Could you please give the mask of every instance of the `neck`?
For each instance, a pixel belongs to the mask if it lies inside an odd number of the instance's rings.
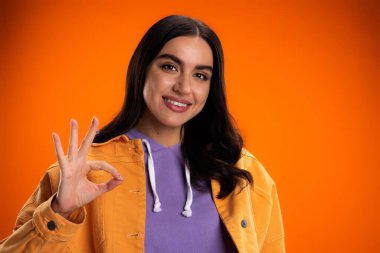
[[[139,120],[137,124],[134,128],[138,131],[159,143],[160,144],[167,147],[172,146],[179,143],[181,139],[181,126],[177,127],[171,127],[165,126],[156,120],[154,120],[150,117],[145,114]]]

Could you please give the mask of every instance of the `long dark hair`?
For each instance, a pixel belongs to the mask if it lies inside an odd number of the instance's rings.
[[[235,166],[240,157],[243,144],[242,138],[234,126],[226,104],[224,73],[224,59],[222,47],[219,38],[207,25],[200,21],[189,17],[178,15],[171,15],[160,20],[147,31],[138,45],[130,61],[127,73],[126,90],[125,99],[121,110],[116,117],[96,134],[94,142],[104,142],[114,137],[125,133],[136,125],[144,109],[143,88],[148,67],[163,47],[169,40],[181,36],[197,36],[203,38],[212,49],[214,63],[208,99],[202,111],[183,125],[182,150],[191,172],[191,180],[193,185],[200,186],[199,181],[204,180],[209,181],[213,179],[218,180],[221,186],[218,198],[224,198],[232,192],[240,180],[245,179],[249,184],[253,182],[251,174],[245,170],[240,169]]]

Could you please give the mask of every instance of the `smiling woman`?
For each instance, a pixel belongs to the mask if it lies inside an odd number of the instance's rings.
[[[169,146],[179,142],[180,131],[183,125],[199,113],[203,108],[207,99],[210,87],[210,79],[212,75],[213,56],[211,48],[202,38],[190,36],[181,36],[173,39],[166,43],[149,67],[144,87],[143,93],[146,109],[139,120],[136,129],[143,131],[141,132],[151,131],[146,128],[154,130],[150,135],[164,145]],[[175,136],[176,138],[172,140],[163,135],[166,131],[168,136]]]
[[[14,233],[0,243],[0,252],[218,252],[247,252],[280,253],[285,252],[282,220],[275,183],[255,157],[244,149],[242,138],[232,123],[226,103],[224,83],[224,62],[221,44],[216,34],[206,25],[198,20],[183,16],[173,15],[160,20],[147,31],[134,53],[128,67],[126,97],[120,113],[109,123],[97,132],[98,120],[94,117],[89,131],[78,149],[78,125],[75,119],[71,121],[70,143],[67,156],[65,156],[58,134],[52,133],[58,161],[49,168],[37,188],[19,214]]]

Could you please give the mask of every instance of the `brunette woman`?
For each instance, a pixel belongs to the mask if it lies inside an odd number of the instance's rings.
[[[125,100],[120,112],[113,120],[97,132],[98,121],[95,117],[88,132],[78,149],[78,122],[71,120],[70,142],[67,156],[65,156],[58,134],[52,133],[58,161],[49,168],[35,191],[21,210],[13,233],[1,242],[0,252],[209,252],[285,253],[283,225],[275,183],[255,157],[244,149],[242,139],[232,122],[226,103],[224,75],[224,61],[222,47],[217,35],[206,25],[198,20],[184,16],[174,15],[162,19],[152,26],[143,37],[133,55],[128,68]]]

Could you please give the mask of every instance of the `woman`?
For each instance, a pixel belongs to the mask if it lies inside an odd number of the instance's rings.
[[[75,120],[71,120],[70,145],[65,157],[58,134],[52,133],[58,162],[50,167],[36,190],[21,210],[13,234],[1,242],[0,252],[260,252],[270,253],[284,252],[284,235],[280,209],[274,182],[259,162],[244,148],[240,135],[231,122],[225,99],[223,55],[221,44],[216,34],[202,22],[188,17],[173,15],[160,20],[149,29],[142,39],[133,55],[128,68],[126,96],[122,109],[113,121],[97,132],[98,120],[94,117],[89,131],[78,149],[78,125]]]

